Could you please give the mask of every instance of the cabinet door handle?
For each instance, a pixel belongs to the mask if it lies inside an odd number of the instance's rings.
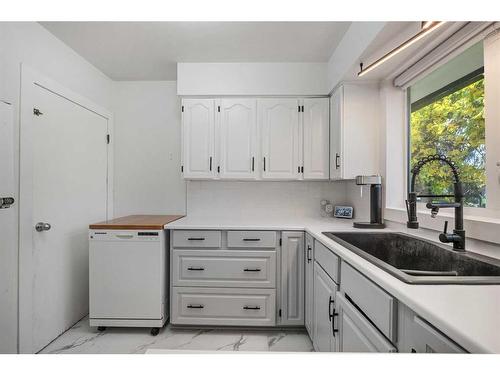
[[[187,305],[187,308],[194,309],[203,309],[204,307],[204,305],[200,304],[191,304]]]
[[[210,157],[209,160],[209,168],[211,172],[212,170],[212,157]]]
[[[338,329],[335,329],[335,316],[338,316],[338,313],[336,313],[335,306],[333,306],[333,310],[332,312],[331,307],[334,303],[334,299],[330,296],[329,295],[328,310],[329,320],[331,321],[332,327],[332,333],[333,337],[335,337],[335,333],[338,332]]]
[[[336,169],[339,169],[340,168],[340,164],[339,163],[340,157],[339,153],[336,153],[335,160],[335,165]]]
[[[337,314],[335,308],[333,308],[332,321],[332,335],[333,337],[337,336],[334,334],[338,332],[338,329],[335,328],[335,316],[338,316],[338,312]]]
[[[259,310],[262,308],[259,306],[244,306],[243,309],[246,310]]]
[[[265,173],[266,169],[266,157],[264,157],[263,160],[263,170]]]
[[[244,272],[259,272],[262,270],[258,268],[249,269],[251,268],[246,268],[245,267]]]
[[[331,311],[332,303],[333,305],[334,301],[332,297],[330,296],[329,295],[328,307],[328,311],[329,321],[332,321],[333,313]]]
[[[252,173],[254,170],[254,159],[256,158],[252,157],[252,161],[251,165]]]
[[[202,237],[191,237],[187,239],[190,241],[203,241],[206,239]]]
[[[307,247],[307,262],[310,263],[312,259],[310,255],[310,254],[312,250],[311,246],[309,244]]]
[[[205,269],[202,267],[189,267],[186,269],[193,271],[202,271]]]
[[[259,241],[262,239],[258,238],[244,238],[243,241],[251,242],[253,241],[256,242],[254,241]]]

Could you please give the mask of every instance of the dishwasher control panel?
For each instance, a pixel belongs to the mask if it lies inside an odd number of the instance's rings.
[[[164,231],[139,230],[135,231],[127,230],[89,230],[89,240],[92,241],[160,241]]]

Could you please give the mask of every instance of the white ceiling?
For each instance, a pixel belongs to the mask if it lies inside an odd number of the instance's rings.
[[[43,26],[112,79],[117,80],[176,80],[176,62],[327,62],[349,26],[351,22],[40,22]]]

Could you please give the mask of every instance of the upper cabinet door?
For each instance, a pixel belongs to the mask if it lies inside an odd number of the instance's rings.
[[[275,179],[294,180],[299,178],[300,172],[299,143],[300,145],[299,132],[299,105],[298,99],[260,99],[258,102],[262,149],[262,179]]]
[[[215,168],[216,170],[214,153],[215,131],[215,99],[183,99],[182,104],[183,108],[182,115],[183,157],[183,168],[184,178],[191,178],[195,179],[200,178],[215,178]]]
[[[257,167],[256,152],[257,135],[256,114],[256,99],[222,99],[220,102],[219,126],[220,142],[220,170],[219,177],[222,179],[255,179]]]
[[[330,104],[330,178],[333,180],[342,178],[342,166],[343,156],[341,151],[342,139],[343,113],[343,87],[341,86],[331,95]]]
[[[306,98],[303,102],[303,168],[303,178],[308,179],[321,180],[329,178],[329,98]]]

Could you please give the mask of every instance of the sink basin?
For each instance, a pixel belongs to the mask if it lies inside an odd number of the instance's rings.
[[[500,284],[500,261],[492,258],[469,252],[458,252],[439,244],[413,236],[402,233],[388,232],[323,232],[323,234],[367,260],[405,282],[415,284]]]

